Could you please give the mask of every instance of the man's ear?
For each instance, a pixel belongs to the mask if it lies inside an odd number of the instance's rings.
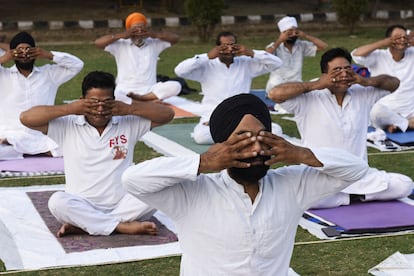
[[[81,96],[80,95],[79,99],[83,99],[85,97]]]

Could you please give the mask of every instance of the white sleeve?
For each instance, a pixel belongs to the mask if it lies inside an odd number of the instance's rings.
[[[77,74],[81,71],[84,65],[83,61],[77,57],[68,53],[53,51],[50,52],[53,54],[53,61],[57,65],[51,67],[54,68],[49,71],[54,81],[59,84],[63,83],[73,78]]]
[[[297,195],[299,204],[306,210],[325,197],[339,192],[348,186],[362,178],[367,174],[369,167],[367,163],[362,159],[352,154],[342,150],[329,148],[313,148],[312,151],[316,157],[324,166],[316,168],[312,167],[307,167],[304,171]]]
[[[253,50],[254,54],[253,58],[253,62],[250,63],[250,68],[252,76],[252,77],[256,77],[263,74],[268,73],[277,69],[283,64],[282,60],[278,57],[272,54],[262,50]]]
[[[173,219],[185,214],[191,204],[192,196],[192,189],[197,189],[199,185],[196,184],[200,157],[199,155],[189,155],[191,156],[171,157],[161,157],[146,161],[130,167],[122,174],[122,181],[123,185],[129,193],[151,206],[162,211]]]
[[[181,62],[176,66],[174,70],[176,75],[183,78],[195,81],[201,82],[204,74],[205,68],[207,64],[209,61],[207,54],[201,54],[193,57],[194,58],[189,58]]]

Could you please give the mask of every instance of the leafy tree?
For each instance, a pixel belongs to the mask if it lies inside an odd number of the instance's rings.
[[[224,7],[224,0],[185,0],[185,8],[186,14],[190,21],[193,26],[197,28],[199,38],[203,42],[208,41],[212,34],[217,23],[219,23],[221,20],[222,11]]]
[[[357,23],[360,19],[361,15],[365,13],[367,9],[368,5],[368,0],[332,0],[333,6],[336,12],[339,22],[349,27],[349,33],[352,34]]]

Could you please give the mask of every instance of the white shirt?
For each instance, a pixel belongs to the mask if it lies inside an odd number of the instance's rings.
[[[60,145],[64,156],[64,164],[66,183],[66,192],[80,196],[88,200],[101,209],[112,209],[126,193],[121,184],[121,175],[124,170],[132,164],[135,144],[141,136],[150,130],[151,121],[137,116],[114,116],[100,136],[96,128],[87,123],[84,116],[76,116],[74,115],[58,118],[49,122],[48,135]]]
[[[209,59],[207,54],[201,54],[183,61],[178,64],[175,69],[176,75],[180,77],[195,81],[200,82],[202,91],[204,96],[201,102],[203,110],[199,113],[204,113],[205,121],[208,121],[210,114],[218,104],[227,98],[237,94],[250,92],[251,84],[253,78],[276,69],[282,65],[282,61],[277,57],[264,51],[254,50],[254,57],[244,56],[238,56],[234,58],[234,62],[228,67],[217,58],[213,59]]]
[[[335,96],[327,89],[313,91],[305,93],[281,103],[282,107],[294,115],[304,146],[319,147],[330,147],[339,148],[352,153],[367,161],[367,156],[366,143],[367,129],[369,125],[369,114],[372,107],[376,101],[385,95],[389,95],[389,92],[371,87],[363,87],[359,85],[352,85],[348,90],[343,101],[342,108],[338,103]]]
[[[237,183],[225,172],[198,175],[199,155],[180,157],[163,157],[143,162],[127,169],[122,178],[124,184],[129,192],[149,205],[162,211],[175,222],[182,251],[181,275],[287,275],[297,226],[303,211],[325,196],[339,191],[348,185],[348,181],[357,180],[365,174],[368,166],[359,159],[347,153],[320,149],[312,151],[325,167],[316,169],[305,166],[291,166],[269,171],[260,182],[260,190],[253,204],[241,185]]]
[[[316,55],[317,51],[317,46],[311,42],[302,40],[297,40],[293,46],[291,53],[288,48],[285,47],[283,43],[275,50],[274,54],[280,58],[283,62],[283,65],[279,68],[271,72],[269,77],[268,84],[266,87],[270,86],[269,89],[274,86],[287,82],[302,82],[302,72],[304,57],[312,57]],[[270,47],[270,43],[267,47]]]
[[[78,74],[83,67],[83,63],[79,58],[67,53],[52,51],[54,64],[48,64],[41,66],[34,66],[33,70],[27,78],[20,73],[15,65],[10,68],[0,66],[0,131],[2,136],[11,136],[10,140],[18,144],[18,148],[26,153],[30,153],[42,150],[45,143],[40,143],[39,139],[47,139],[47,137],[34,130],[29,129],[22,125],[19,118],[20,113],[36,105],[54,105],[57,92],[60,85],[66,82]],[[18,139],[21,135],[25,139]],[[33,138],[29,137],[33,134]]]
[[[414,112],[414,48],[411,47],[405,50],[404,58],[398,62],[393,59],[389,49],[379,49],[375,50],[365,57],[361,56],[356,56],[353,54],[355,50],[351,53],[353,58],[356,63],[366,66],[370,71],[372,76],[383,74],[387,74],[396,77],[400,80],[399,88],[393,93],[381,99],[379,102],[390,108],[404,117],[406,117]]]
[[[120,39],[106,46],[104,50],[110,53],[115,57],[117,71],[115,97],[118,98],[125,96],[126,93],[131,92],[135,92],[138,94],[145,94],[149,92],[150,87],[156,83],[157,64],[160,53],[167,48],[171,46],[171,43],[160,39],[146,38],[145,43],[142,47],[135,46],[131,40],[132,39]]]

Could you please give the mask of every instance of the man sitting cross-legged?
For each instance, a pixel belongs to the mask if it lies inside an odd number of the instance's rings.
[[[146,221],[156,210],[128,194],[121,184],[121,174],[132,164],[135,144],[141,137],[153,127],[169,122],[174,117],[174,112],[167,106],[159,103],[134,101],[130,104],[114,100],[115,79],[111,74],[103,72],[91,72],[84,79],[82,85],[82,95],[81,99],[65,105],[49,106],[36,106],[26,111],[21,114],[21,121],[25,126],[40,131],[54,139],[63,150],[66,182],[65,191],[54,192],[49,201],[49,208],[51,212],[63,225],[57,233],[58,237],[72,233],[86,232],[92,235],[109,235],[114,232],[129,234],[157,234],[157,228],[154,222]]]

